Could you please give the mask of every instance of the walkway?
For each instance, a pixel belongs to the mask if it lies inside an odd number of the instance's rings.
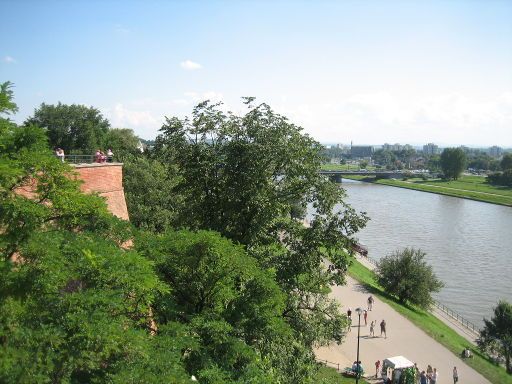
[[[454,365],[458,369],[460,381],[466,384],[486,384],[490,382],[477,372],[468,366],[460,359],[386,304],[374,296],[375,302],[372,311],[368,312],[368,326],[364,325],[363,315],[361,318],[360,359],[366,372],[375,374],[375,361],[398,355],[402,355],[417,364],[420,370],[426,370],[428,363],[437,369],[440,376],[439,383],[452,383],[452,372]],[[354,310],[357,307],[365,308],[369,294],[363,286],[353,279],[347,276],[347,282],[346,286],[333,287],[331,295],[340,301],[345,311],[349,306],[352,310],[353,325],[343,344],[320,348],[316,352],[317,358],[339,363],[341,367],[351,366],[356,359],[357,349],[357,315]],[[381,337],[379,324],[383,318],[387,324],[387,338]],[[369,325],[372,320],[378,321],[375,331],[376,337],[369,337]]]

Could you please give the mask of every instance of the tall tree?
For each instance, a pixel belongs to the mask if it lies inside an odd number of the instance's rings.
[[[424,261],[425,253],[418,249],[407,248],[401,251],[397,251],[381,259],[378,264],[376,271],[377,282],[390,294],[394,295],[403,303],[407,302],[427,308],[432,304],[433,300],[431,294],[440,290],[444,285],[436,276],[431,266]]]
[[[194,108],[191,119],[167,118],[156,141],[155,155],[178,176],[178,182],[170,193],[183,199],[183,207],[175,222],[175,226],[196,229],[212,229],[245,246],[252,256],[257,259],[262,267],[275,270],[278,283],[287,294],[286,305],[282,315],[294,329],[296,340],[311,351],[312,346],[342,340],[344,318],[339,313],[337,305],[328,298],[330,284],[344,283],[344,276],[349,260],[342,248],[351,249],[354,235],[367,221],[365,214],[358,214],[344,202],[344,191],[317,173],[322,162],[321,145],[284,117],[275,113],[267,104],[253,105],[253,98],[245,100],[249,111],[241,116],[223,112],[218,105],[205,102]],[[313,208],[311,225],[306,227],[296,217],[297,212],[309,205]],[[334,267],[328,270],[324,267],[324,259]]]
[[[446,178],[455,180],[459,178],[466,166],[467,159],[464,150],[460,148],[445,148],[442,153],[440,159],[441,167]]]
[[[500,163],[500,166],[503,171],[505,171],[511,169],[512,169],[512,153],[506,153],[503,157]]]
[[[512,305],[505,301],[500,301],[494,309],[494,314],[491,320],[484,319],[485,326],[480,333],[479,346],[485,351],[493,355],[497,355],[503,357],[505,360],[506,369],[509,374],[512,374],[512,366],[511,362],[512,354]]]
[[[43,104],[35,111],[33,116],[26,120],[25,125],[36,125],[46,129],[49,137],[49,143],[51,147],[59,147],[63,149],[67,152],[73,151],[88,154],[101,147],[105,144],[105,138],[110,126],[109,121],[103,117],[99,110],[94,108],[76,104],[68,105],[59,102],[57,105]]]

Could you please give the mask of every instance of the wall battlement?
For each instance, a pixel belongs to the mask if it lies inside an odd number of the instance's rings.
[[[89,164],[77,164],[73,166],[78,174],[78,178],[82,180],[81,190],[86,193],[92,193],[96,192],[101,196],[105,197],[109,209],[111,213],[120,218],[125,220],[129,220],[128,212],[122,182],[122,163],[93,163]]]

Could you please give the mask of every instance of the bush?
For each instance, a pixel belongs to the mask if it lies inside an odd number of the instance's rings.
[[[404,303],[408,302],[419,306],[423,308],[428,308],[433,302],[431,294],[440,290],[444,285],[436,276],[431,266],[423,260],[426,254],[419,249],[407,248],[402,251],[396,251],[380,260],[377,266],[376,273],[378,283],[390,294],[396,296],[400,302]]]

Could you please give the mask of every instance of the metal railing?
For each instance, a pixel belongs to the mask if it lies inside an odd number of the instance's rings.
[[[95,159],[95,155],[81,155],[72,154],[68,155],[65,155],[65,161],[69,163],[75,164],[88,163],[93,163]]]
[[[470,331],[472,331],[478,337],[480,333],[480,329],[473,323],[463,317],[463,316],[452,310],[443,304],[437,301],[434,301],[434,305],[440,310],[455,320],[464,327]]]
[[[471,322],[455,311],[451,309],[442,303],[438,301],[434,301],[435,307],[456,321],[462,326],[469,331],[473,332],[474,336],[479,336],[480,330],[478,326]],[[377,266],[378,261],[372,258],[367,256],[360,257],[367,261],[374,266]]]
[[[315,358],[316,361],[326,365],[326,366],[330,366],[334,368],[339,372],[340,370],[340,365],[339,363],[331,362],[325,359],[323,359]]]

